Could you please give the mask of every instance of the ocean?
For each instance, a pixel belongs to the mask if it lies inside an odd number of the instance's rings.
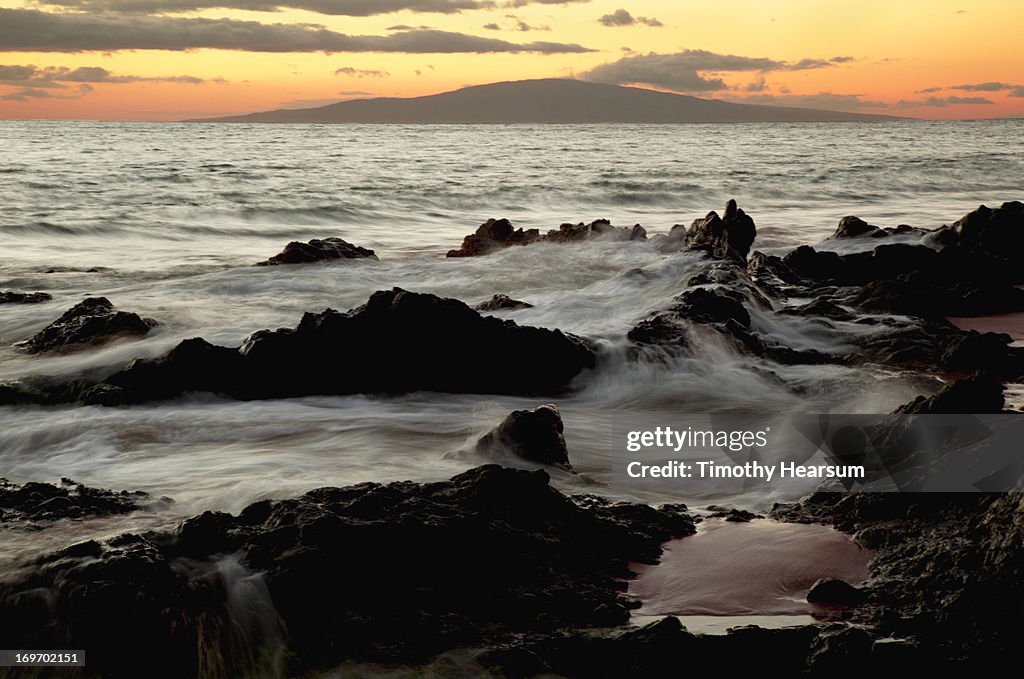
[[[540,244],[479,258],[447,259],[443,255],[488,218],[508,217],[516,226],[549,230],[563,223],[607,218],[617,225],[642,224],[652,235],[689,222],[735,198],[759,226],[754,248],[774,253],[827,238],[842,216],[854,214],[882,227],[904,224],[928,228],[951,223],[980,204],[1020,199],[1024,121],[694,125],[490,126],[242,125],[0,121],[0,290],[47,291],[54,300],[38,305],[0,305],[0,382],[32,375],[105,374],[139,356],[157,356],[191,336],[234,347],[258,329],[295,326],[304,312],[357,307],[375,290],[397,287],[459,298],[472,304],[503,292],[536,306],[500,314],[517,322],[579,333],[597,342],[611,358],[600,371],[580,377],[573,394],[560,398],[570,457],[580,476],[552,472],[558,487],[644,501],[727,502],[758,511],[813,487],[723,490],[680,496],[678,488],[624,483],[612,437],[617,428],[671,423],[682,413],[884,413],[930,388],[919,377],[876,366],[771,366],[783,380],[768,379],[755,358],[743,357],[709,334],[695,359],[628,361],[624,334],[638,321],[669,304],[695,269],[696,255],[666,256],[647,243]],[[89,485],[140,490],[177,500],[169,509],[50,528],[45,546],[164,525],[209,508],[235,512],[256,499],[294,495],[316,487],[374,481],[443,479],[486,461],[466,448],[513,408],[538,406],[544,399],[418,393],[400,397],[314,397],[242,403],[207,396],[138,407],[0,407],[0,473],[16,482],[72,479]],[[82,298],[97,295],[162,323],[147,338],[59,356],[29,356],[13,348]],[[252,267],[291,241],[331,236],[376,250],[379,259],[290,267]],[[804,321],[754,316],[762,331],[798,348],[832,350]],[[7,540],[27,550],[40,546],[30,534]]]

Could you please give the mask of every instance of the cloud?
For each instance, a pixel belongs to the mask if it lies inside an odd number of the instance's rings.
[[[369,77],[374,78],[380,78],[387,77],[390,75],[387,71],[372,69],[359,69],[352,67],[342,67],[334,70],[334,75],[346,75],[350,77],[361,78],[365,78]]]
[[[922,105],[926,105],[926,107],[936,107],[940,108],[949,107],[953,105],[964,103],[975,105],[979,104],[986,105],[994,102],[982,96],[931,96],[926,99]]]
[[[235,9],[262,12],[273,12],[283,9],[297,9],[325,15],[366,17],[405,11],[424,13],[452,14],[466,11],[494,9],[500,7],[519,7],[532,4],[556,5],[590,1],[586,0],[517,0],[502,3],[495,0],[36,0],[36,4],[54,6],[90,12],[112,12],[136,14],[168,14],[192,12],[205,9]]]
[[[32,100],[45,99],[60,99],[64,100],[71,99],[77,99],[87,95],[93,92],[94,88],[87,84],[81,84],[76,89],[74,93],[56,93],[49,89],[45,89],[34,87],[24,87],[12,92],[6,94],[0,95],[0,101],[25,102]]]
[[[639,24],[646,25],[652,27],[660,27],[664,25],[657,18],[639,16],[635,17],[625,9],[619,9],[612,13],[604,15],[599,18],[598,22],[607,27],[618,27],[633,26]]]
[[[863,109],[872,109],[887,108],[888,104],[883,102],[864,100],[862,94],[843,94],[824,91],[813,94],[760,94],[744,97],[728,97],[729,100],[745,103],[806,108],[815,108],[831,110],[852,111]]]
[[[375,94],[367,91],[353,90],[349,90],[345,91],[340,91],[338,94],[342,96],[372,96]]]
[[[600,65],[580,76],[585,80],[613,84],[644,84],[680,92],[707,92],[724,90],[728,87],[722,79],[704,74],[726,72],[758,72],[804,70],[831,67],[833,63],[827,60],[805,59],[793,63],[770,59],[719,54],[703,50],[687,50],[674,54],[649,54],[623,57],[617,61]]]
[[[492,22],[483,26],[484,29],[498,31],[502,29],[499,24]]]
[[[836,56],[828,60],[832,63],[839,64],[851,62],[855,60],[855,58],[851,56]]]
[[[536,26],[528,24],[516,15],[509,14],[504,17],[513,21],[507,30],[520,32],[539,31],[549,31],[552,29],[548,26]],[[496,31],[504,30],[501,25],[495,22],[491,22],[482,26],[482,29]]]
[[[945,89],[954,90],[980,92],[994,92],[1012,89],[1017,86],[1001,82],[984,82],[986,83],[968,84],[950,86]]]
[[[1008,95],[1009,97],[1018,98],[1024,98],[1024,86],[1017,86],[1012,89]]]
[[[944,108],[955,105],[991,105],[995,102],[983,97],[970,97],[949,96],[945,97],[929,97],[923,100],[902,100],[893,106],[896,108],[905,108],[928,107]]]
[[[514,43],[502,40],[436,30],[413,30],[397,32],[385,36],[341,34],[313,24],[274,24],[226,19],[174,18],[159,16],[79,13],[59,14],[30,10],[0,8],[0,51],[61,52],[139,50],[184,50],[205,48],[275,53],[310,52],[495,53],[534,52],[547,54],[592,52],[581,45],[549,42]]]
[[[198,85],[208,81],[191,75],[165,76],[151,76],[117,75],[102,67],[88,66],[71,69],[66,67],[38,67],[34,65],[0,65],[0,85],[11,85],[35,88],[62,89],[67,86],[61,83],[100,83],[117,84],[147,82],[166,82]],[[216,82],[224,82],[221,78]]]

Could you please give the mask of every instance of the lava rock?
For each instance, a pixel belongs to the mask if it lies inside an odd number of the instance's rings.
[[[446,257],[466,257],[486,255],[497,250],[515,245],[526,245],[540,239],[540,232],[536,229],[525,230],[516,228],[506,219],[489,219],[479,227],[474,234],[467,235],[459,249],[449,251]]]
[[[478,311],[522,310],[521,309],[533,308],[534,305],[520,300],[513,299],[507,295],[501,294],[495,294],[492,298],[476,305],[474,309]]]
[[[374,260],[378,259],[373,250],[354,245],[340,238],[332,237],[324,239],[314,239],[304,243],[296,241],[288,243],[282,252],[264,261],[257,264],[257,266],[266,266],[286,264],[297,264],[328,260],[369,258]]]
[[[155,532],[87,543],[43,557],[26,573],[12,573],[0,581],[0,637],[17,646],[89,648],[91,670],[101,676],[131,676],[145,659],[167,656],[156,675],[186,677],[201,675],[200,647],[217,652],[226,676],[244,676],[249,656],[231,652],[232,630],[249,619],[233,617],[239,595],[231,582],[240,582],[262,611],[258,626],[245,629],[268,643],[267,630],[283,630],[269,651],[285,652],[289,660],[281,675],[302,676],[352,660],[418,664],[446,650],[509,644],[528,634],[550,635],[565,630],[626,624],[632,604],[622,594],[631,563],[656,563],[665,540],[694,533],[693,520],[678,511],[566,496],[551,487],[546,472],[514,470],[488,464],[439,483],[369,483],[343,488],[321,488],[294,499],[261,503],[237,517],[211,513],[186,522],[175,533]],[[227,567],[246,576],[240,581],[223,577]]]
[[[998,260],[1014,264],[1016,282],[1024,281],[1021,264],[1024,260],[1024,203],[1015,201],[1004,203],[998,208],[992,209],[983,205],[954,223],[951,227],[957,236],[957,243],[959,248],[971,253],[981,253]]]
[[[754,222],[743,210],[738,208],[735,200],[729,199],[723,217],[713,211],[703,218],[694,221],[686,234],[686,245],[706,245],[711,247],[715,257],[735,257],[744,261],[756,237],[756,227]]]
[[[496,449],[506,449],[526,460],[555,466],[572,471],[564,436],[564,428],[559,409],[554,404],[547,404],[531,410],[517,410],[508,415],[497,427],[480,438],[475,447],[476,452],[485,454]]]
[[[52,296],[44,292],[38,292],[28,293],[8,291],[0,292],[0,304],[33,304],[40,303],[52,300]]]
[[[104,396],[128,404],[176,397],[189,392],[210,392],[244,400],[317,395],[368,393],[398,394],[424,390],[454,393],[486,393],[532,395],[563,393],[579,373],[596,365],[596,355],[583,339],[554,330],[517,325],[513,321],[483,316],[457,300],[396,289],[374,293],[365,305],[344,313],[330,309],[318,314],[306,313],[296,329],[262,330],[249,337],[240,349],[214,346],[200,339],[187,340],[166,355],[152,360],[138,360],[103,381]]]
[[[67,311],[58,319],[27,340],[17,345],[31,354],[79,349],[85,346],[103,343],[119,337],[139,337],[145,335],[158,324],[155,320],[141,317],[137,314],[117,310],[106,297],[86,298]]]
[[[65,478],[57,485],[35,482],[30,482],[20,485],[11,482],[6,479],[0,479],[0,525],[35,528],[60,519],[78,519],[130,513],[154,503],[145,492],[114,491],[88,487]]]
[[[916,414],[942,415],[979,414],[997,414],[1003,412],[1005,402],[1004,395],[1005,387],[997,380],[987,375],[979,374],[957,381],[944,387],[939,393],[929,397],[919,396],[913,401],[898,408],[895,412],[899,414],[911,415]]]

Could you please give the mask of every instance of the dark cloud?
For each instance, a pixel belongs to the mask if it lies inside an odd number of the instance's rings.
[[[926,99],[924,105],[932,107],[945,107],[953,105],[991,105],[995,103],[985,97],[971,97],[949,96],[947,97],[930,97]]]
[[[390,74],[386,71],[374,69],[359,69],[352,67],[341,67],[334,71],[334,75],[345,75],[357,78],[365,78],[369,77],[374,78],[379,78],[388,77]]]
[[[384,36],[353,36],[332,31],[317,25],[264,24],[259,22],[226,19],[172,18],[159,16],[79,13],[57,14],[32,10],[0,8],[0,51],[63,52],[137,50],[184,50],[204,48],[276,53],[295,52],[319,52],[488,53],[503,52],[576,53],[593,51],[579,45],[540,41],[524,44],[439,30],[414,30],[397,32]]]
[[[55,6],[91,12],[114,12],[140,14],[158,14],[191,12],[204,9],[237,9],[253,11],[270,12],[282,9],[298,9],[328,15],[365,17],[404,11],[449,14],[466,11],[493,9],[499,7],[517,7],[533,4],[555,5],[589,1],[585,0],[519,0],[512,2],[501,2],[494,0],[36,0],[37,4]]]
[[[745,103],[806,108],[817,108],[829,110],[852,111],[864,109],[872,109],[887,108],[888,104],[883,102],[864,100],[862,94],[842,94],[824,91],[813,94],[760,94],[744,97],[733,97],[729,100]]]
[[[984,82],[986,83],[968,84],[964,84],[952,86],[945,89],[954,90],[980,92],[994,92],[1012,89],[1017,86],[1011,84],[1000,82]]]
[[[1024,86],[1017,86],[1012,89],[1008,95],[1009,97],[1020,98],[1024,98]]]
[[[35,87],[24,87],[12,92],[0,95],[0,101],[23,102],[42,99],[78,99],[91,93],[95,90],[88,84],[81,84],[76,88],[74,92],[55,92],[50,89],[46,89]]]
[[[206,82],[204,79],[187,75],[153,77],[115,74],[104,68],[91,66],[79,67],[73,69],[65,67],[39,67],[32,65],[0,65],[0,85],[19,86],[34,88],[61,89],[67,86],[61,83],[105,83],[116,84],[146,82],[167,82],[199,85]]]
[[[499,24],[492,22],[483,26],[484,29],[498,31],[502,29]]]
[[[831,67],[832,63],[826,60],[806,59],[793,63],[770,59],[718,54],[702,50],[688,50],[673,54],[654,54],[628,56],[611,63],[600,65],[582,75],[582,79],[613,84],[645,84],[681,92],[709,92],[727,89],[727,85],[719,77],[703,75],[707,73],[734,72],[762,72],[790,70],[802,70]]]
[[[835,64],[839,64],[851,62],[855,60],[855,58],[851,56],[836,56],[828,60]]]
[[[618,9],[615,12],[601,16],[597,21],[606,27],[616,27],[633,26],[639,24],[655,27],[660,27],[664,25],[657,18],[638,16],[634,17],[630,12],[625,9]]]

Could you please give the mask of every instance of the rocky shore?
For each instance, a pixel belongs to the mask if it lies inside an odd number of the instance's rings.
[[[89,676],[134,676],[156,656],[165,660],[153,676],[302,675],[356,661],[421,667],[457,653],[472,671],[500,676],[677,676],[684,662],[725,671],[838,674],[955,667],[965,672],[995,668],[1015,647],[1024,600],[1024,464],[1002,470],[1015,493],[859,493],[828,485],[799,502],[771,508],[776,521],[832,524],[875,552],[867,584],[822,581],[808,597],[838,610],[831,622],[774,630],[746,626],[722,635],[692,635],[672,616],[642,627],[627,626],[636,603],[625,595],[631,563],[655,563],[666,541],[693,534],[697,518],[683,505],[656,507],[563,493],[550,486],[548,473],[485,465],[438,483],[371,484],[314,490],[297,498],[258,502],[233,515],[209,511],[181,522],[177,529],[86,541],[44,556],[0,579],[0,634],[10,648],[87,648]],[[1005,413],[1004,385],[1024,382],[1024,352],[1007,334],[961,330],[947,319],[1024,311],[1024,203],[977,209],[948,227],[883,229],[848,216],[826,244],[772,255],[757,251],[755,221],[731,200],[725,209],[650,239],[665,256],[698,256],[702,264],[671,303],[639,320],[627,335],[627,361],[691,355],[711,333],[741,355],[781,366],[874,364],[921,375],[936,388],[899,408],[870,434],[877,450],[901,452],[914,416]],[[530,307],[500,294],[473,309],[460,301],[395,288],[378,292],[357,309],[305,314],[295,328],[256,331],[238,348],[191,338],[157,359],[139,359],[99,377],[31,378],[0,386],[0,404],[86,404],[115,407],[207,393],[242,400],[364,393],[390,395],[419,391],[556,397],[573,391],[581,374],[602,370],[606,354],[588,338],[484,314]],[[142,499],[68,484],[0,485],[3,523],[28,523],[134,510]],[[475,452],[507,451],[529,465],[573,471],[557,405],[514,412],[473,446]],[[26,351],[80,349],[115,336],[144,335],[156,322],[116,310],[103,297],[82,302],[30,341]],[[448,257],[479,257],[510,247],[546,247],[598,238],[623,244],[648,239],[643,227],[619,228],[601,220],[548,232],[516,229],[506,220],[489,220]],[[945,438],[930,442],[931,465],[952,470],[987,451],[953,427]],[[323,241],[290,244],[274,264],[374,255],[356,245]],[[814,348],[790,342],[772,326],[795,319],[822,341]],[[751,512],[714,508],[730,521],[750,521]],[[1024,428],[1012,417],[1005,435],[1020,437]],[[856,243],[857,247],[829,250],[828,242]]]

